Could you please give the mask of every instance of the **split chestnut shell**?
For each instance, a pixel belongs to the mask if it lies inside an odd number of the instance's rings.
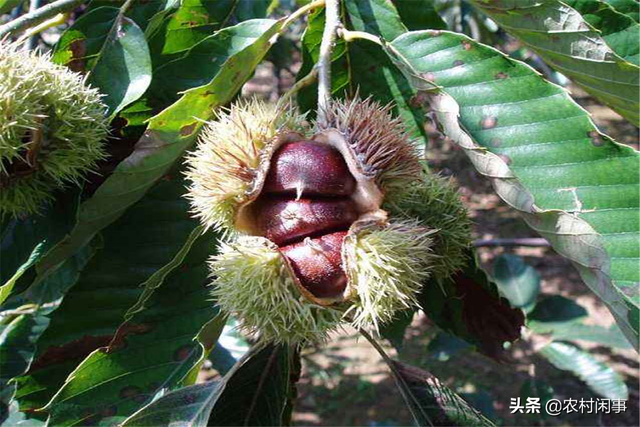
[[[321,124],[312,129],[305,128],[303,118],[290,111],[254,101],[237,104],[208,125],[202,135],[197,150],[189,156],[187,176],[191,182],[189,195],[195,213],[206,225],[223,231],[226,239],[210,263],[215,277],[213,293],[221,309],[238,317],[243,328],[265,340],[294,343],[321,340],[342,322],[349,322],[358,328],[376,328],[391,319],[399,310],[417,305],[416,296],[438,257],[433,250],[435,230],[426,223],[402,213],[402,193],[420,184],[424,177],[417,153],[399,119],[392,117],[389,107],[382,107],[370,100],[332,101]],[[392,200],[398,213],[394,218],[389,216],[384,204]]]

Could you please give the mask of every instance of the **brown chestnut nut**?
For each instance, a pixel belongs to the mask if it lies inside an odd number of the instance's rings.
[[[271,167],[265,180],[263,191],[267,193],[290,194],[298,196],[343,196],[352,194],[357,183],[351,174],[341,153],[336,149],[326,144],[322,144],[312,141],[304,140],[283,144],[274,154],[271,161]]]
[[[267,238],[279,246],[291,243],[308,236],[316,236],[338,230],[346,230],[356,220],[358,215],[354,201],[348,198],[340,198],[302,199],[298,200],[271,196],[263,196],[253,205],[253,210],[261,235]]]
[[[341,231],[315,238],[308,238],[298,243],[283,247],[280,250],[289,261],[301,285],[317,298],[331,298],[340,297],[346,288],[347,279],[342,267],[341,252],[343,239],[347,235],[347,231]]]

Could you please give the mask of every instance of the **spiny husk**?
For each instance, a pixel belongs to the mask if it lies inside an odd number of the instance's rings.
[[[401,310],[418,305],[417,295],[430,274],[451,274],[463,261],[463,250],[469,243],[469,221],[456,193],[441,179],[423,173],[415,148],[398,119],[392,117],[389,106],[381,107],[372,100],[333,101],[327,112],[328,119],[310,139],[332,146],[340,151],[358,185],[351,196],[356,203],[360,217],[351,227],[342,247],[342,261],[349,283],[341,300],[322,301],[306,292],[276,245],[263,237],[251,236],[251,204],[260,193],[271,156],[289,137],[303,139],[302,118],[291,111],[278,111],[275,107],[255,101],[237,104],[207,125],[196,152],[189,156],[190,196],[194,211],[205,225],[231,231],[210,266],[215,277],[213,293],[223,311],[238,317],[242,329],[264,341],[299,343],[322,341],[343,322],[350,322],[354,327],[376,330]]]
[[[85,173],[95,169],[97,162],[106,156],[103,141],[107,134],[106,108],[98,91],[87,86],[83,77],[51,62],[48,58],[22,49],[18,45],[0,41],[0,188],[0,214],[13,216],[36,213],[42,208],[44,202],[53,198],[52,191],[68,183],[78,184]],[[20,176],[13,171],[11,164],[19,164],[30,169]]]
[[[425,170],[421,174],[419,179],[383,204],[383,208],[394,218],[418,220],[422,224],[435,230],[433,237],[433,251],[434,257],[431,261],[430,269],[434,278],[439,281],[444,280],[468,263],[467,257],[468,249],[471,244],[471,227],[472,223],[468,216],[467,210],[461,201],[459,193],[452,184],[450,179],[431,174]]]
[[[345,269],[351,285],[355,291],[355,297],[345,316],[351,318],[352,325],[357,329],[361,328],[378,330],[380,325],[392,320],[394,316],[399,310],[418,306],[417,295],[426,279],[431,273],[430,265],[435,257],[432,251],[432,246],[434,230],[422,226],[416,221],[404,220],[362,229],[346,238],[343,249],[346,263]]]
[[[240,328],[250,335],[257,336],[261,341],[293,344],[324,341],[330,332],[338,327],[342,313],[333,308],[324,307],[314,304],[301,295],[296,287],[280,253],[275,245],[263,237],[245,236],[221,244],[219,254],[212,259],[210,265],[213,277],[215,276],[213,293],[221,310],[238,317],[240,324]]]
[[[401,118],[392,116],[392,104],[382,106],[370,98],[363,100],[357,99],[349,100],[332,100],[325,112],[325,120],[316,124],[319,131],[334,128],[343,134],[363,166],[364,173],[374,178],[378,186],[387,193],[400,189],[416,179],[421,170],[417,146],[406,131]]]
[[[288,108],[278,108],[274,105],[265,103],[256,99],[242,101],[219,113],[215,121],[208,122],[201,133],[196,150],[187,157],[187,179],[191,181],[188,194],[192,206],[192,210],[205,226],[228,231],[233,229],[235,217],[238,207],[244,203],[247,196],[254,188],[263,153],[280,133],[299,130],[305,117]]]

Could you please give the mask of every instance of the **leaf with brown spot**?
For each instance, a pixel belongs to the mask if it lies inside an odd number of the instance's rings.
[[[77,39],[70,42],[69,49],[71,53],[71,58],[65,64],[73,71],[82,73],[86,71],[86,61],[85,57],[87,52],[86,43],[87,43],[85,39]]]
[[[105,350],[107,353],[119,350],[123,348],[126,344],[126,340],[129,335],[135,335],[144,334],[149,332],[154,329],[154,325],[147,324],[141,323],[137,324],[127,321],[120,326]]]
[[[198,268],[192,264],[184,264],[183,249],[187,246],[187,254],[193,245],[185,245],[198,223],[188,215],[188,203],[182,196],[186,190],[181,179],[162,181],[139,203],[134,206],[117,222],[103,231],[100,239],[96,239],[99,249],[59,307],[51,316],[51,322],[39,340],[36,358],[40,358],[48,349],[63,346],[87,336],[110,338],[106,341],[86,350],[95,350],[99,346],[103,349],[99,353],[107,355],[130,349],[131,341],[145,338],[163,329],[157,322],[135,319],[119,328],[127,312],[138,300],[144,292],[142,285],[155,273],[162,271],[153,281],[155,286],[171,277],[172,271],[183,265],[190,267],[186,273],[180,273],[183,277],[201,278],[200,282],[196,279],[192,285],[202,285],[206,277],[206,269]],[[83,358],[77,359],[65,358],[56,364],[51,364],[17,379],[20,407],[43,407]],[[175,302],[175,298],[167,306],[166,312],[170,314],[172,306],[181,307],[186,312],[202,304],[211,307],[204,289],[199,301],[186,308]],[[57,270],[44,284],[49,286],[41,292],[52,292],[56,287],[52,281],[61,270]],[[113,352],[106,353],[108,342],[112,340]],[[64,277],[67,286],[74,284],[73,278]],[[194,318],[186,317],[186,321],[198,321],[198,315],[194,313]],[[167,350],[169,360],[175,347]],[[200,325],[192,325],[196,335]],[[40,287],[34,287],[30,292],[36,292]],[[161,384],[165,380],[153,379]],[[147,214],[154,211],[152,219]],[[199,319],[204,322],[209,319]]]
[[[90,415],[96,423],[104,418],[104,408],[115,406],[117,417],[127,417],[140,408],[162,389],[178,387],[192,370],[201,363],[205,350],[196,340],[199,330],[218,313],[209,298],[207,259],[214,243],[212,234],[207,234],[196,240],[181,263],[168,273],[162,284],[147,299],[142,309],[134,313],[131,320],[121,325],[107,348],[92,353],[78,365],[45,408],[49,415],[49,423],[53,425],[73,425]],[[186,272],[180,271],[179,266],[189,266]]]
[[[640,25],[630,17],[618,12],[604,1],[552,0],[541,1],[527,0],[494,0],[490,2],[471,0],[472,4],[492,19],[506,31],[523,42],[550,66],[571,79],[594,97],[610,107],[637,126],[639,122],[640,100],[640,41]],[[636,14],[639,7],[635,1]]]
[[[197,127],[197,123],[192,123],[184,126],[180,128],[180,135],[184,137],[191,135],[196,129]],[[202,95],[204,96],[210,96],[212,92],[208,92],[205,94]]]
[[[80,361],[98,348],[107,346],[113,337],[111,335],[99,336],[90,336],[86,335],[81,338],[64,344],[50,347],[32,363],[29,373],[39,370],[52,365],[64,363],[72,361]]]
[[[640,170],[639,153],[630,147],[620,144],[598,131],[587,112],[573,101],[565,90],[548,82],[526,65],[461,34],[444,33],[435,39],[432,31],[408,32],[394,40],[386,50],[417,90],[423,91],[445,134],[464,150],[478,172],[491,182],[497,194],[509,205],[520,212],[529,226],[548,241],[558,253],[570,260],[579,271],[582,279],[607,306],[630,342],[637,348],[640,334],[640,268],[640,208]],[[542,2],[525,9],[513,9],[513,3],[496,0],[488,10],[490,14],[502,6],[510,11],[508,21],[516,21],[523,10],[543,16],[543,12],[556,11],[560,16],[576,18],[570,25],[581,24],[581,19],[560,2]],[[623,96],[638,97],[638,72],[636,66],[633,75],[611,71],[606,76],[626,79],[625,84],[617,86]],[[590,59],[588,69],[597,73],[621,65],[614,61],[606,65]],[[452,58],[466,61],[464,73],[452,72]],[[555,27],[566,20],[542,19],[536,25]],[[438,87],[420,76],[430,72],[436,74]],[[598,48],[588,54],[608,55],[600,44]],[[460,45],[463,40],[474,45],[470,52]],[[624,108],[631,108],[637,118],[638,108],[625,101]],[[510,78],[494,79],[495,74],[506,72]],[[490,144],[495,139],[500,139],[500,146]],[[528,37],[537,32],[527,30]],[[579,37],[584,38],[587,33],[579,32]],[[623,68],[633,68],[627,63]]]

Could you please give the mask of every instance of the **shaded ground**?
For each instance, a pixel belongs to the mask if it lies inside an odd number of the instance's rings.
[[[425,317],[418,317],[407,331],[405,346],[399,355],[388,345],[389,352],[404,361],[429,370],[457,392],[463,393],[501,425],[638,426],[639,374],[638,355],[632,350],[614,350],[585,343],[580,343],[600,360],[607,363],[623,376],[629,388],[630,396],[625,413],[599,416],[579,413],[564,414],[560,417],[541,420],[531,415],[510,414],[509,399],[519,395],[521,386],[533,373],[553,388],[555,398],[562,399],[596,398],[583,382],[569,374],[557,369],[533,352],[529,341],[521,340],[509,350],[509,362],[500,365],[476,353],[464,350],[447,360],[425,350],[436,332]],[[295,426],[397,426],[412,425],[411,418],[385,366],[371,347],[362,339],[358,340],[353,332],[337,336],[326,348],[305,350],[302,377],[298,387],[299,398],[294,416]],[[434,133],[426,156],[433,170],[454,177],[459,185],[462,197],[476,223],[475,238],[494,238],[537,237],[514,212],[495,195],[487,181],[479,176],[461,151],[445,140],[436,138]],[[542,276],[542,293],[548,295],[562,295],[573,299],[588,309],[590,323],[607,326],[614,323],[610,313],[582,282],[573,267],[550,248],[481,248],[481,261],[488,265],[497,254],[509,252],[522,256],[528,264],[536,268]],[[573,96],[591,113],[600,129],[617,140],[638,149],[638,130],[609,109],[601,106],[579,89],[572,89]],[[261,93],[273,99],[273,79],[268,69],[263,69],[246,88],[246,92]]]

